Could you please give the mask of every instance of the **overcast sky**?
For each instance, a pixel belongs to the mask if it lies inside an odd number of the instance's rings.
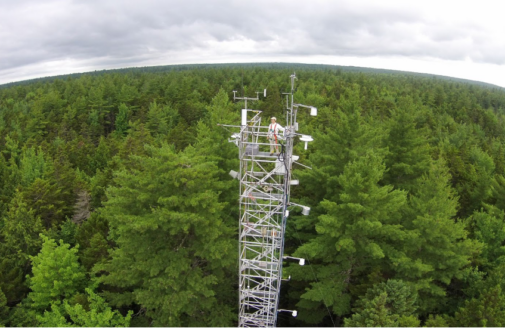
[[[279,62],[311,63],[382,68],[444,75],[482,81],[505,87],[505,20],[503,16],[505,3],[498,1],[363,1],[270,0],[238,1],[211,0],[191,1],[149,0],[137,1],[87,0],[77,1],[55,0],[0,0],[0,84],[37,77],[114,68],[192,63]]]

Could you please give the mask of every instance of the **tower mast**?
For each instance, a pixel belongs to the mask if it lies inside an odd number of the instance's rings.
[[[296,136],[307,145],[307,141],[313,141],[310,136],[298,134],[297,112],[299,108],[309,108],[312,116],[318,115],[315,107],[294,103],[295,82],[296,74],[291,74],[291,90],[287,93],[286,124],[284,136],[277,136],[280,154],[272,154],[264,150],[270,146],[267,139],[269,126],[261,126],[261,111],[247,108],[247,101],[259,100],[259,91],[255,98],[237,97],[234,90],[234,100],[244,100],[245,104],[242,114],[240,132],[232,134],[232,141],[239,147],[240,172],[231,171],[230,175],[240,180],[239,199],[240,212],[239,229],[239,327],[275,327],[279,310],[278,306],[282,277],[282,263],[284,259],[297,259],[300,265],[304,265],[304,259],[284,256],[284,240],[286,224],[289,214],[288,206],[301,206],[303,215],[308,215],[310,208],[290,202],[290,187],[299,183],[291,178],[292,166],[300,157],[293,154],[293,143]],[[295,317],[297,312],[293,310],[292,313]]]

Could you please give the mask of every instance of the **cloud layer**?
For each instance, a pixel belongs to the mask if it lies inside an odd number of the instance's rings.
[[[364,58],[455,61],[471,64],[494,65],[501,69],[505,66],[505,39],[500,35],[505,29],[505,22],[500,16],[500,9],[495,3],[482,1],[473,5],[455,2],[365,1],[206,1],[106,1],[20,0],[16,1],[0,0],[0,83],[31,77],[106,68],[204,62],[282,61],[287,58],[305,62],[316,57],[339,58]]]

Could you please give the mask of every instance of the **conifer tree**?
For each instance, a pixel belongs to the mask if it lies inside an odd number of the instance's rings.
[[[25,187],[29,186],[36,179],[42,177],[45,171],[46,165],[43,152],[40,147],[36,153],[34,148],[23,149],[20,161],[20,165],[21,185]]]
[[[488,204],[483,211],[476,212],[467,220],[469,228],[473,232],[472,237],[482,243],[482,248],[479,257],[480,261],[479,266],[487,271],[497,265],[505,262],[505,246],[503,246],[505,239],[505,213],[494,206]]]
[[[227,300],[220,297],[221,283],[227,276],[225,268],[235,263],[235,250],[231,238],[231,229],[225,226],[220,216],[223,207],[214,191],[220,185],[215,176],[216,165],[197,153],[192,146],[177,154],[167,144],[160,148],[146,146],[147,157],[131,156],[131,168],[120,170],[116,175],[115,182],[117,186],[108,188],[107,201],[101,213],[108,219],[111,231],[110,236],[118,246],[112,251],[110,263],[96,265],[95,270],[107,272],[99,279],[107,285],[120,287],[125,291],[118,294],[109,293],[110,300],[115,305],[135,303],[147,309],[147,315],[153,319],[156,325],[229,325],[235,316],[227,304]]]
[[[229,99],[228,95],[224,89],[220,88],[218,92],[212,99],[210,104],[207,109],[210,115],[210,126],[213,127],[219,124],[234,124],[239,120],[239,116],[238,112],[233,112],[233,105]]]
[[[308,257],[319,262],[316,266],[316,276],[320,282],[312,282],[311,287],[301,298],[324,303],[332,307],[335,314],[342,315],[349,313],[350,309],[350,302],[349,285],[352,279],[369,270],[372,266],[377,265],[393,254],[395,244],[408,237],[400,224],[398,211],[406,201],[405,191],[392,191],[392,186],[382,186],[378,185],[385,171],[385,166],[382,161],[382,157],[370,151],[365,155],[345,166],[344,171],[336,180],[341,190],[335,201],[325,200],[321,204],[327,213],[319,216],[316,228],[318,235],[302,246],[295,252],[295,256]],[[293,269],[293,276],[295,280],[304,269]]]
[[[29,306],[26,297],[22,302],[16,305],[15,307],[11,308],[11,312],[8,321],[8,326],[15,327],[35,327],[39,325],[36,317],[37,315],[37,311],[33,309]]]
[[[12,188],[9,184],[9,169],[3,155],[0,151],[0,217],[3,217],[3,214],[6,212],[10,197],[10,189]],[[2,226],[1,220],[0,219],[0,230]]]
[[[97,170],[103,170],[107,167],[107,162],[112,158],[111,150],[109,144],[106,139],[102,136],[99,141],[98,145],[93,153],[88,155],[89,165],[91,174],[95,174]]]
[[[449,325],[445,317],[441,315],[430,315],[426,321],[424,325],[424,327],[449,327]]]
[[[70,166],[66,158],[65,154],[58,153],[55,161],[51,161],[46,163],[44,176],[40,178],[36,178],[32,184],[23,191],[23,195],[24,199],[30,208],[32,208],[41,219],[47,230],[63,222],[67,216],[71,216],[76,199],[75,190],[75,172]]]
[[[451,181],[460,198],[459,202],[460,206],[458,213],[459,217],[468,217],[475,211],[480,210],[486,202],[492,201],[492,190],[496,185],[492,186],[495,170],[495,166],[492,158],[477,145],[468,146],[469,141],[463,139],[460,145],[450,145],[446,143],[441,145],[442,154],[447,160],[452,177]],[[472,135],[460,137],[470,139]],[[466,131],[463,127],[457,132]],[[472,132],[465,132],[466,135]]]
[[[492,158],[484,151],[480,148],[475,146],[470,149],[469,158],[471,165],[469,168],[469,175],[470,179],[464,187],[465,192],[468,194],[468,207],[464,214],[469,214],[476,210],[479,210],[483,205],[492,195],[492,190],[491,186],[495,172],[495,165]]]
[[[28,138],[33,138],[38,144],[43,140],[43,136],[47,133],[47,126],[51,124],[50,119],[46,116],[47,114],[43,112],[43,109],[39,106],[35,105],[30,107],[30,114],[27,120],[26,125],[24,130]]]
[[[42,244],[38,235],[44,231],[40,218],[35,214],[34,210],[28,208],[21,195],[18,190],[9,207],[9,211],[3,221],[3,228],[1,232],[2,239],[4,243],[2,245],[6,252],[5,256],[9,257],[13,256],[23,262],[29,259],[29,257],[37,254]]]
[[[8,151],[4,150],[0,150],[0,154],[1,152],[5,153],[0,155],[0,215],[6,212],[13,196],[21,181],[21,174],[19,168],[19,161],[18,157],[17,143],[10,141],[8,135],[6,138],[5,148],[9,149],[8,144],[12,142],[11,147],[15,148]],[[1,219],[0,221],[0,228],[1,226]]]
[[[132,313],[131,309],[125,318],[117,310],[113,311],[103,298],[93,292],[90,288],[85,288],[88,295],[87,300],[88,303],[85,309],[80,303],[72,305],[69,304],[68,300],[64,300],[62,307],[52,302],[50,311],[45,311],[43,315],[38,315],[37,318],[41,327],[129,327]]]
[[[58,224],[62,222],[68,210],[68,208],[62,198],[62,190],[54,180],[44,179],[36,179],[23,193],[23,197],[24,199],[34,211],[36,215],[40,217],[45,228],[49,229],[54,227]]]
[[[449,285],[453,279],[462,277],[464,267],[469,264],[471,256],[478,253],[480,247],[479,243],[467,238],[467,233],[464,222],[455,219],[458,203],[458,199],[449,183],[450,177],[442,159],[431,165],[428,174],[423,176],[419,181],[417,191],[409,197],[409,202],[402,220],[402,224],[412,237],[405,240],[401,252],[397,252],[391,259],[390,270],[396,271],[396,277],[413,283],[422,296],[421,309],[430,313],[434,313],[438,303],[445,295],[444,285]]]
[[[121,136],[125,134],[127,130],[128,126],[128,108],[123,102],[119,107],[119,112],[117,116],[116,115],[115,126],[115,131]]]
[[[385,141],[385,145],[389,150],[385,160],[388,169],[383,180],[387,184],[391,184],[397,188],[409,191],[415,191],[415,180],[428,171],[431,160],[428,142],[424,135],[425,131],[416,127],[414,110],[414,106],[410,98],[404,98],[400,101],[399,108],[393,111],[391,117],[389,125],[389,133],[388,137]]]
[[[397,327],[398,325],[397,321],[399,317],[397,314],[390,314],[387,307],[387,294],[388,293],[384,292],[374,298],[367,303],[365,308],[360,312],[355,314],[349,319],[345,319],[345,326],[352,327]]]
[[[13,140],[10,135],[6,135],[8,136],[5,136],[5,143],[3,147],[2,151],[5,155],[6,160],[12,165],[19,165],[19,157],[21,150],[19,144],[15,137]]]
[[[38,235],[45,231],[41,222],[40,218],[36,215],[34,210],[30,209],[24,201],[21,193],[17,191],[9,206],[8,212],[1,220],[2,229],[0,232],[0,287],[7,298],[9,303],[22,301],[28,291],[24,283],[26,274],[30,271],[30,256],[36,255],[39,251],[42,243]]]
[[[501,287],[498,285],[493,288],[483,291],[479,298],[467,301],[465,307],[456,312],[454,319],[455,321],[455,326],[478,327],[500,327],[505,325],[505,297],[501,291]]]
[[[326,197],[331,196],[335,185],[334,180],[343,172],[344,166],[351,161],[365,155],[370,148],[374,149],[376,153],[384,155],[385,153],[381,146],[383,135],[381,131],[371,125],[361,114],[359,89],[356,86],[351,89],[347,90],[341,101],[341,109],[329,114],[326,119],[315,133],[314,152],[310,156],[310,160],[316,173],[312,178],[313,181],[324,181],[327,186],[321,191],[326,191],[327,195]],[[321,186],[318,183],[318,190]],[[311,183],[309,178],[307,182]],[[319,190],[316,195],[320,194]]]
[[[365,295],[361,297],[356,303],[355,313],[349,318],[345,320],[346,326],[383,326],[418,327],[420,322],[414,314],[417,307],[415,305],[417,296],[414,290],[403,281],[390,279],[386,282],[381,283],[368,289]]]
[[[5,327],[5,325],[7,321],[8,318],[9,308],[7,305],[7,299],[3,292],[1,288],[0,289],[0,327]]]
[[[76,240],[79,245],[79,257],[84,267],[89,271],[96,263],[104,261],[108,258],[108,249],[112,248],[113,242],[107,240],[108,230],[109,232],[108,221],[96,211],[91,214],[90,218],[83,222],[78,229],[76,236]]]
[[[59,246],[54,240],[42,235],[41,236],[44,242],[41,251],[37,256],[31,257],[33,276],[30,277],[29,284],[32,291],[28,296],[32,303],[33,309],[43,310],[48,309],[52,303],[58,305],[60,305],[64,299],[68,299],[85,288],[85,273],[78,261],[77,253],[78,251],[77,247],[71,248],[69,244],[66,244],[60,241]]]
[[[417,295],[414,289],[401,280],[390,279],[385,282],[375,285],[368,289],[365,295],[357,302],[356,306],[359,308],[364,308],[367,302],[378,296],[383,292],[387,292],[387,302],[389,311],[400,316],[409,316],[415,313],[417,307],[416,305]]]
[[[122,144],[119,148],[118,154],[121,158],[126,166],[128,166],[128,155],[144,155],[145,153],[144,145],[150,145],[154,144],[154,140],[150,132],[143,123],[139,123],[141,121],[131,122],[127,137],[124,139]]]
[[[123,103],[128,105],[132,105],[135,100],[139,97],[139,93],[136,87],[127,84],[123,84],[117,98],[120,103]]]
[[[173,144],[177,150],[183,150],[187,146],[195,142],[195,132],[193,128],[188,125],[184,119],[180,119],[177,124],[169,133],[168,138],[169,142]]]
[[[170,130],[174,128],[178,122],[179,116],[178,112],[169,105],[158,105],[155,100],[149,105],[149,109],[147,115],[147,121],[146,126],[154,136],[163,137],[164,140],[170,131]]]
[[[341,191],[341,186],[338,180],[347,164],[364,156],[371,148],[377,154],[382,156],[386,154],[386,149],[382,147],[382,140],[385,135],[381,129],[366,121],[361,113],[359,88],[355,86],[346,90],[339,103],[340,108],[334,112],[328,109],[322,109],[322,120],[318,129],[313,132],[315,142],[311,146],[312,151],[309,155],[308,162],[313,170],[297,170],[296,173],[300,180],[300,184],[304,186],[303,191],[297,191],[297,196],[303,198],[304,203],[312,207],[311,216],[295,217],[297,227],[305,229],[309,233],[301,238],[312,238],[317,217],[325,212],[321,202],[325,199],[335,201],[337,200]]]
[[[493,204],[497,208],[501,210],[505,210],[505,199],[503,196],[505,193],[505,177],[502,175],[498,174],[497,173],[491,182],[491,194],[492,198],[490,203]]]

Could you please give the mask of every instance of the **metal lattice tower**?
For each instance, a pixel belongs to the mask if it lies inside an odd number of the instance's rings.
[[[303,214],[308,215],[310,208],[289,202],[291,185],[297,185],[299,181],[291,179],[292,165],[300,158],[292,154],[294,137],[298,136],[305,144],[305,150],[308,141],[312,141],[312,137],[298,134],[297,112],[300,107],[309,108],[312,116],[317,115],[317,108],[294,103],[294,85],[296,77],[294,73],[291,77],[291,91],[285,94],[287,99],[286,124],[283,137],[279,136],[279,154],[270,155],[267,151],[270,145],[267,139],[269,125],[261,126],[261,111],[248,109],[247,101],[259,100],[259,92],[255,98],[236,97],[234,92],[234,100],[245,100],[245,107],[242,111],[242,120],[239,133],[232,134],[232,141],[239,147],[240,172],[231,171],[230,175],[240,180],[239,266],[239,327],[274,327],[277,319],[279,296],[282,278],[282,260],[288,258],[283,253],[285,228],[289,213],[288,206],[301,206]],[[299,259],[300,266],[304,264],[304,259]],[[295,317],[297,311],[291,311]]]

